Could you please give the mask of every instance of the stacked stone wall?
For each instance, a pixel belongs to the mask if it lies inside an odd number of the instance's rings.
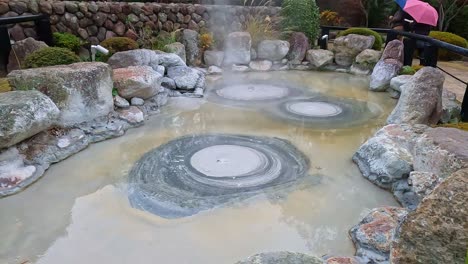
[[[77,35],[93,44],[97,44],[107,38],[115,36],[125,36],[137,38],[140,31],[145,28],[149,28],[156,32],[165,31],[170,32],[180,29],[188,28],[199,32],[213,32],[225,35],[230,32],[240,30],[243,23],[248,15],[253,13],[257,15],[275,17],[279,15],[279,7],[255,7],[212,5],[147,3],[74,1],[21,0],[0,0],[0,17],[13,17],[22,15],[39,14],[43,13],[49,15],[53,32],[67,32]],[[16,41],[29,37],[36,37],[36,31],[32,22],[11,25],[10,32],[12,39]]]

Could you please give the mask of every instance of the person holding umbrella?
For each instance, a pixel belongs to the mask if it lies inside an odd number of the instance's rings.
[[[395,0],[401,8],[409,17],[403,18],[406,23],[408,23],[408,27],[406,31],[426,36],[429,35],[432,26],[436,26],[438,21],[438,12],[429,4],[425,2],[418,0]],[[420,51],[421,56],[426,43],[422,41],[418,41],[411,39],[404,39],[404,65],[412,66],[413,57],[414,51],[417,47]]]

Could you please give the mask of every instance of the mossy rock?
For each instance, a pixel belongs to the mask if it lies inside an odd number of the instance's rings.
[[[62,33],[56,32],[54,33],[53,34],[53,38],[54,46],[56,47],[65,48],[72,51],[76,53],[78,53],[82,45],[82,41],[76,36],[72,34],[68,33]]]
[[[381,35],[377,32],[367,28],[350,28],[348,29],[340,32],[337,36],[338,37],[347,36],[345,35],[354,34],[368,36],[374,36],[375,40],[374,44],[372,48],[379,51],[382,49],[383,43],[383,39]]]
[[[76,54],[69,50],[64,48],[50,47],[46,47],[36,51],[32,53],[27,56],[24,63],[26,68],[35,68],[51,66],[60,65],[66,65],[78,62],[80,62],[80,58]]]
[[[447,32],[435,31],[431,31],[429,36],[435,39],[455,45],[464,48],[468,48],[468,41],[464,38],[455,34]],[[459,60],[463,57],[462,56],[449,51],[444,49],[439,49],[438,52],[438,56],[439,60]]]
[[[11,91],[11,88],[7,79],[5,78],[0,78],[0,93],[7,92]]]
[[[106,39],[102,43],[101,41],[101,46],[105,47],[107,49],[113,54],[117,52],[132,50],[137,49],[139,47],[137,42],[129,38],[125,37],[114,37]]]

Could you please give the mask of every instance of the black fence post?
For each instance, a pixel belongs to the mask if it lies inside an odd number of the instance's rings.
[[[327,50],[328,46],[328,42],[330,31],[330,29],[328,28],[323,28],[322,26],[321,31],[321,35],[319,40],[320,48],[321,49]],[[325,34],[328,37],[324,38]]]
[[[437,66],[438,54],[438,47],[434,45],[430,44],[427,44],[424,46],[422,59],[421,64],[425,66],[435,67]]]
[[[391,30],[387,32],[387,36],[385,46],[391,41],[396,39],[398,38],[398,34],[392,30]]]
[[[35,21],[37,32],[37,33],[39,40],[44,41],[47,45],[52,46],[53,44],[53,39],[52,34],[50,21],[48,16],[45,16],[39,20]]]
[[[5,67],[5,72],[6,70],[6,66],[8,65],[8,61],[9,55],[11,49],[11,45],[8,30],[7,25],[0,25],[0,67]]]
[[[464,122],[468,122],[468,83],[465,91],[464,96],[461,107],[461,121]]]

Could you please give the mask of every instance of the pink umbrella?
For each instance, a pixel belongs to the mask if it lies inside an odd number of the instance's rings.
[[[406,13],[413,17],[416,22],[433,26],[437,26],[438,18],[438,12],[429,4],[428,3],[417,0],[408,0],[405,5],[403,9]]]

